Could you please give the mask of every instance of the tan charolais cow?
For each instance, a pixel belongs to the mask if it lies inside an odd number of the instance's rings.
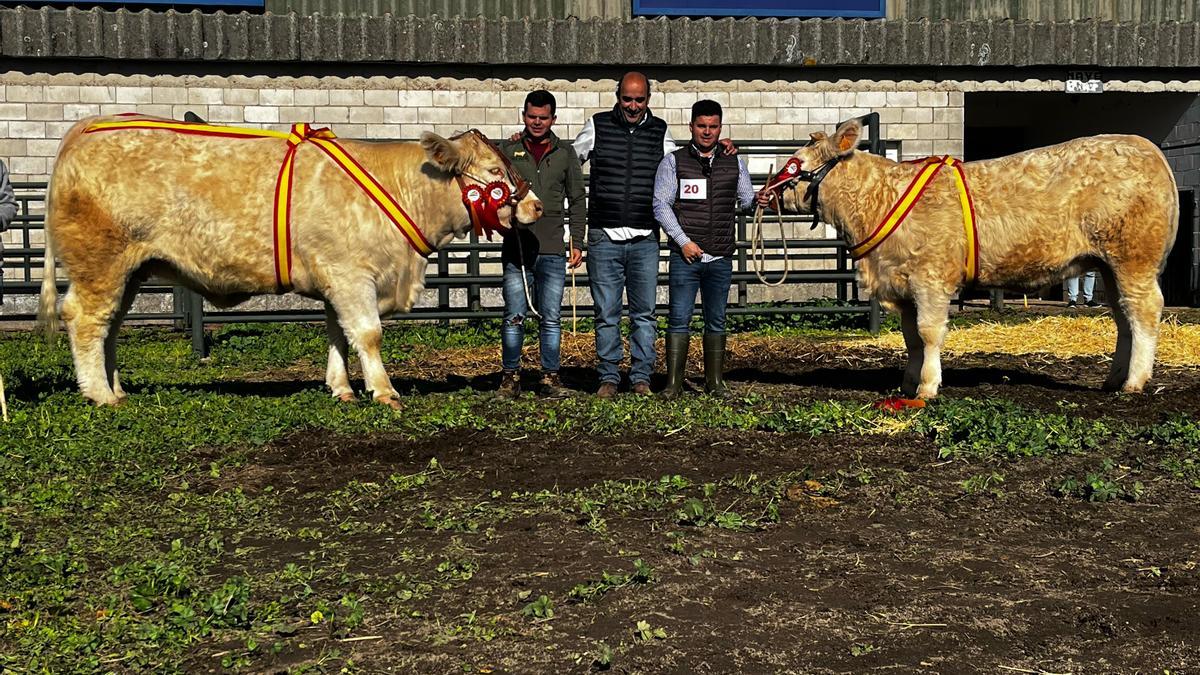
[[[1147,139],[1120,134],[1082,138],[1001,158],[960,164],[973,206],[977,243],[977,286],[1031,291],[1076,275],[1087,267],[1099,267],[1118,330],[1117,347],[1105,388],[1139,393],[1151,377],[1163,300],[1157,280],[1176,235],[1179,207],[1175,178],[1161,151]],[[901,389],[907,396],[935,397],[941,382],[940,350],[945,336],[949,301],[968,281],[968,228],[964,224],[964,200],[952,166],[934,176],[899,226],[857,262],[861,282],[871,295],[900,315],[909,358]],[[859,120],[841,124],[832,137],[816,132],[808,145],[795,152],[801,171],[783,192],[784,210],[811,213],[814,197],[821,219],[837,227],[852,248],[873,236],[926,165],[898,162],[856,150],[862,129]]]
[[[373,179],[411,219],[389,218],[382,205],[387,198],[373,195],[332,158],[335,144],[302,139],[228,137],[162,128],[115,128],[143,119],[159,124],[182,124],[152,117],[87,118],[74,126],[63,140],[52,175],[47,202],[47,254],[38,316],[52,330],[56,322],[55,255],[61,258],[71,285],[61,305],[82,394],[97,404],[112,405],[124,399],[115,364],[115,334],[142,281],[154,274],[190,287],[218,306],[231,306],[255,295],[289,291],[324,301],[330,345],[326,379],[334,397],[349,401],[354,396],[347,373],[348,341],[359,355],[366,387],[377,401],[398,407],[397,396],[381,360],[381,314],[409,311],[423,287],[428,252],[467,232],[474,219],[463,196],[473,189],[477,198],[484,184],[504,184],[508,190],[490,211],[494,227],[507,228],[513,217],[524,224],[536,221],[543,207],[484,136],[471,132],[448,139],[426,132],[418,143],[335,141],[369,183]],[[289,190],[278,190],[285,153],[294,145]],[[310,132],[306,125],[296,125],[293,134]]]

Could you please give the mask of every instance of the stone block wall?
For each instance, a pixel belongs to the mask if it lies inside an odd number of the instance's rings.
[[[0,75],[0,155],[18,180],[40,180],[48,176],[59,140],[74,121],[92,115],[132,112],[178,118],[190,110],[213,122],[284,129],[297,121],[329,126],[340,136],[350,138],[414,138],[427,129],[446,135],[473,126],[490,136],[505,135],[520,128],[519,114],[526,92],[543,86],[556,94],[559,103],[557,132],[566,138],[576,135],[589,115],[612,107],[615,80],[492,80],[392,77],[136,76],[8,73]],[[676,139],[686,139],[690,104],[703,97],[719,101],[725,109],[726,134],[738,140],[805,140],[811,131],[830,131],[840,120],[874,111],[881,113],[884,137],[904,141],[905,157],[962,153],[963,123],[963,93],[953,85],[934,89],[925,84],[908,89],[892,82],[789,83],[739,80],[711,82],[674,80],[656,84],[651,108],[668,122]]]
[[[180,119],[189,110],[215,123],[283,129],[298,121],[331,127],[342,138],[413,139],[426,129],[447,135],[472,127],[499,138],[520,129],[520,109],[529,90],[546,87],[558,97],[558,135],[573,138],[590,115],[612,107],[616,80],[598,79],[568,80],[401,77],[341,77],[54,74],[8,72],[0,76],[0,156],[7,164],[14,180],[45,180],[51,171],[59,142],[74,122],[87,116],[132,112]],[[671,80],[655,83],[650,106],[669,123],[673,138],[686,142],[690,107],[697,99],[712,98],[724,106],[725,135],[740,141],[803,141],[814,131],[831,132],[839,121],[874,111],[880,113],[883,138],[901,141],[904,160],[938,153],[961,156],[963,149],[963,87],[958,83],[869,81],[793,82],[750,80]],[[751,300],[802,299],[834,295],[832,284],[775,289],[752,287]],[[786,156],[748,157],[751,172],[762,173],[781,165]],[[792,237],[833,236],[832,230],[811,232],[807,226],[788,227]],[[258,307],[291,306],[291,297],[259,299]],[[1,311],[28,311],[28,307],[9,303]],[[488,293],[484,304],[499,304],[498,293]],[[437,293],[427,292],[421,304],[433,304]],[[16,244],[18,232],[8,232],[2,240]],[[484,274],[499,271],[494,263],[483,267]],[[769,225],[767,237],[775,236],[775,224]],[[7,279],[19,272],[10,266]],[[591,303],[583,292],[581,302]]]

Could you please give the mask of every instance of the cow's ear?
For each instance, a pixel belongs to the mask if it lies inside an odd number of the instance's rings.
[[[420,142],[430,162],[439,168],[450,173],[460,173],[464,159],[463,154],[457,144],[432,132],[422,132]]]
[[[833,138],[833,143],[838,154],[843,156],[851,154],[857,146],[862,130],[861,122],[856,119],[843,123],[836,131]]]

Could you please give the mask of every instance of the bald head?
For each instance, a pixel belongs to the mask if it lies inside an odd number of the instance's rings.
[[[650,94],[650,82],[644,74],[636,71],[629,71],[621,78],[617,92],[618,104],[626,121],[631,124],[638,124],[643,117],[648,106]]]
[[[618,86],[618,91],[620,91],[628,85],[633,85],[638,86],[648,94],[650,90],[650,84],[648,79],[643,73],[635,71],[631,71],[624,74]]]

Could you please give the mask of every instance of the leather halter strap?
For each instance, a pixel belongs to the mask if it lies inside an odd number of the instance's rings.
[[[529,182],[525,180],[512,164],[510,159],[491,141],[479,129],[471,129],[451,137],[450,140],[457,140],[466,136],[471,135],[483,143],[495,153],[503,163],[507,180],[514,186],[510,200],[511,204],[515,206],[529,193],[531,186]],[[489,182],[469,174],[464,174],[469,178],[483,185]],[[462,175],[457,175],[461,187],[463,188]]]

